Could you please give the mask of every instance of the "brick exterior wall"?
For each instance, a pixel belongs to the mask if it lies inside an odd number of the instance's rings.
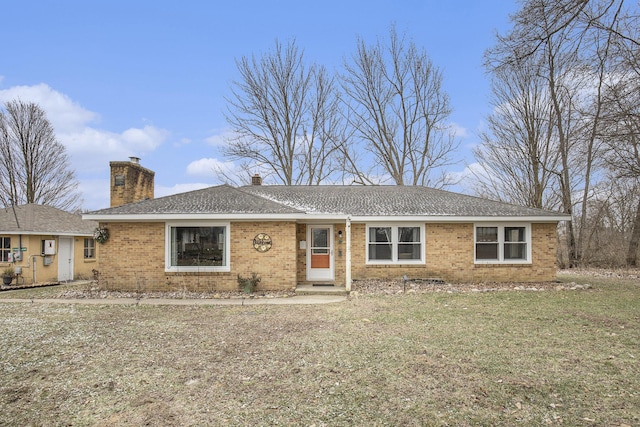
[[[219,291],[238,290],[237,275],[250,276],[254,271],[260,275],[261,281],[256,290],[280,290],[296,288],[296,224],[292,222],[232,222],[230,226],[231,253],[230,258],[231,272],[165,272],[165,223],[100,223],[110,230],[110,238],[100,249],[100,284],[108,289],[148,291]],[[260,233],[268,233],[274,243],[269,251],[262,253],[253,249],[253,238]]]
[[[154,172],[139,165],[139,163],[114,161],[110,163],[110,175],[111,179],[110,188],[110,207],[115,207],[134,202],[146,199],[154,199]],[[124,176],[124,185],[116,185],[116,176]]]
[[[401,279],[405,274],[410,278],[439,278],[449,282],[536,282],[552,281],[556,279],[556,223],[531,224],[532,242],[532,264],[474,264],[474,227],[473,223],[459,224],[455,223],[445,224],[432,224],[425,224],[426,265],[366,265],[366,224],[352,224],[352,276],[353,280],[374,278],[385,279]]]
[[[151,291],[174,291],[178,290],[209,291],[238,290],[237,275],[250,276],[254,271],[263,278],[257,290],[279,290],[292,289],[298,284],[309,284],[306,280],[306,249],[300,249],[299,241],[307,241],[307,225],[291,222],[232,222],[230,226],[231,256],[231,272],[174,273],[165,271],[165,223],[101,223],[110,230],[110,240],[99,247],[100,255],[99,267],[101,284],[108,289]],[[366,265],[366,224],[352,224],[352,279],[401,279],[405,274],[411,278],[440,278],[448,282],[513,282],[552,281],[556,279],[556,224],[532,224],[532,263],[520,265],[474,264],[473,255],[474,251],[473,224],[425,224],[426,265]],[[343,285],[345,281],[346,253],[346,236],[339,242],[338,232],[345,230],[344,224],[334,224],[334,267],[336,284]],[[262,254],[253,248],[253,238],[259,233],[268,233],[274,243],[269,251]]]
[[[244,276],[250,276],[252,272],[257,272],[262,279],[257,289],[274,290],[283,290],[296,288],[296,224],[292,222],[243,222],[241,223],[231,223],[231,266],[232,282],[229,286],[233,289],[237,289],[237,274]],[[269,251],[262,253],[255,250],[253,246],[253,238],[260,233],[266,233],[272,238],[272,246]]]

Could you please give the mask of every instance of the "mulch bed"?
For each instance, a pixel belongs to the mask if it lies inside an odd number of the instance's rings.
[[[514,282],[460,283],[447,283],[433,279],[393,280],[353,280],[351,296],[366,295],[396,295],[417,293],[440,292],[456,293],[461,292],[525,291],[555,291],[592,289],[590,284],[579,285],[574,282],[565,283],[557,282],[543,282],[521,283]],[[237,291],[203,292],[176,291],[170,292],[135,292],[109,291],[100,289],[95,282],[89,282],[82,288],[61,291],[56,297],[68,299],[83,298],[99,299],[116,298],[135,298],[139,299],[162,298],[185,299],[272,298],[285,298],[295,296],[296,292],[292,290],[274,291],[258,291],[250,295]],[[559,271],[559,275],[566,277],[576,276],[616,278],[625,279],[640,279],[640,270],[636,269],[613,270],[595,269],[571,269]],[[0,291],[55,286],[60,283],[49,283],[0,286]]]
[[[352,293],[367,295],[379,294],[384,295],[393,295],[407,293],[418,293],[441,292],[455,293],[460,292],[480,292],[503,291],[536,291],[589,289],[590,285],[578,285],[574,283],[545,282],[527,283],[475,283],[471,284],[463,283],[442,283],[414,281],[393,281],[364,280],[360,281],[354,281],[352,288]]]

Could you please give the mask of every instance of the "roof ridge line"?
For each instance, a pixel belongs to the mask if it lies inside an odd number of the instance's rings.
[[[295,207],[289,206],[281,201],[273,198],[266,197],[262,195],[255,194],[249,191],[245,190],[246,187],[251,187],[251,185],[246,185],[241,187],[237,187],[229,186],[232,188],[243,193],[244,194],[254,198],[260,199],[274,203],[275,203],[284,208],[288,209],[292,209],[299,213],[307,214],[307,212],[303,210],[299,209]]]

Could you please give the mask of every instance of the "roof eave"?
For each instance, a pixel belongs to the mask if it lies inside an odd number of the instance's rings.
[[[464,216],[442,215],[405,215],[371,216],[339,214],[317,214],[311,213],[267,214],[217,213],[213,214],[203,213],[196,214],[192,213],[177,213],[170,214],[84,214],[82,219],[105,222],[158,222],[188,220],[218,220],[253,221],[257,220],[264,221],[343,221],[349,218],[354,222],[428,222],[432,223],[471,222],[523,222],[550,223],[571,220],[569,215],[516,216]]]
[[[89,237],[93,236],[93,232],[67,232],[69,231],[62,232],[49,230],[45,231],[24,231],[16,230],[6,231],[0,230],[0,234],[9,235],[36,235],[41,236],[45,235],[58,236],[68,236]]]
[[[104,222],[158,222],[188,220],[263,220],[267,221],[290,220],[295,220],[299,219],[303,216],[299,213],[281,214],[257,214],[235,213],[174,213],[170,214],[167,213],[163,214],[84,214],[82,219]]]
[[[465,216],[443,215],[404,215],[400,216],[351,216],[351,221],[356,222],[383,222],[387,221],[408,222],[417,222],[415,221],[434,223],[450,223],[455,222],[459,223],[492,222],[529,222],[542,223],[546,222],[550,223],[571,220],[571,216],[563,215],[520,216],[515,215],[483,216]]]

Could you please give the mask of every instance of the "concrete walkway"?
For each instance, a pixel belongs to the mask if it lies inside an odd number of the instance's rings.
[[[292,297],[256,298],[201,299],[180,299],[146,298],[137,299],[133,298],[77,299],[69,299],[59,298],[48,299],[4,298],[0,298],[0,303],[76,304],[99,305],[145,305],[152,306],[175,305],[187,306],[192,305],[204,306],[209,305],[298,305],[325,304],[342,302],[347,299],[346,296],[328,295],[297,295]]]

